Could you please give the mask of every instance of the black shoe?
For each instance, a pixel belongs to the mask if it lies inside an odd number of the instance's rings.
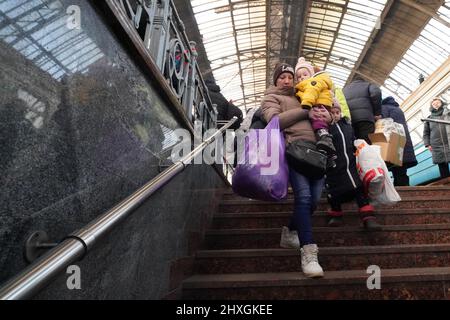
[[[364,226],[364,228],[368,231],[378,231],[382,230],[382,226],[381,225],[377,223],[376,219],[368,219],[363,222]]]
[[[318,141],[316,145],[318,150],[321,151],[325,151],[329,156],[334,155],[336,154],[336,150],[333,144],[332,140],[332,136],[328,134],[325,134],[320,136]]]
[[[327,157],[326,164],[326,170],[328,170],[336,167],[336,164],[335,159],[337,159],[337,157],[335,156],[330,157],[327,153],[326,151],[322,150],[317,150],[321,153]]]
[[[333,217],[329,220],[328,225],[330,227],[338,227],[342,226],[343,222],[343,218],[338,216],[337,217]]]
[[[338,157],[328,157],[327,160],[326,168],[327,170],[332,169],[336,167],[336,164],[335,159]]]

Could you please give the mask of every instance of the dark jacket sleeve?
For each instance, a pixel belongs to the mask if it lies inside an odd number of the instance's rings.
[[[381,91],[379,87],[373,84],[369,84],[369,94],[373,110],[373,115],[377,116],[382,114],[381,110],[381,106],[382,96]]]
[[[239,128],[241,123],[242,123],[243,118],[243,114],[241,110],[233,104],[229,103],[228,105],[227,114],[227,120],[230,120],[235,116],[239,119],[229,128],[234,129],[235,129]]]
[[[356,138],[354,130],[352,126],[351,125],[350,123],[349,126],[351,130],[351,140],[352,148],[353,152],[356,152],[357,148],[355,147],[354,142],[357,138]]]
[[[251,122],[250,128],[253,129],[264,129],[267,124],[264,118],[261,107],[257,109],[253,115]]]
[[[219,92],[214,91],[209,89],[209,94],[212,103],[217,105],[217,112],[218,110],[217,120],[222,121],[228,120],[227,113],[228,115],[228,108],[229,103],[223,95]]]
[[[423,136],[424,144],[426,147],[430,145],[430,127],[429,122],[425,121],[424,125],[424,129]]]
[[[388,118],[392,117],[390,115],[390,107],[386,105],[382,105],[381,109],[382,111],[382,118]]]

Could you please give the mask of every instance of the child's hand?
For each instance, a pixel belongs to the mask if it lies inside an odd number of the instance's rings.
[[[319,115],[319,114],[313,107],[311,110],[310,108],[308,115],[310,119],[315,120],[320,120]]]

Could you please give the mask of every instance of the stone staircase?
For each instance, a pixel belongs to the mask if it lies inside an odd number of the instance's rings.
[[[425,187],[397,187],[402,198],[401,202],[393,206],[377,206],[378,221],[385,226],[381,232],[367,232],[361,227],[355,203],[344,204],[344,226],[337,228],[327,227],[326,211],[328,207],[325,199],[321,199],[318,209],[313,217],[314,237],[319,246],[319,261],[325,272],[324,279],[306,279],[301,272],[299,251],[279,248],[281,226],[287,224],[293,208],[292,193],[285,202],[269,203],[241,198],[230,191],[224,194],[218,213],[214,217],[211,228],[207,232],[203,250],[197,252],[194,263],[194,275],[183,282],[183,299],[190,299],[364,299],[450,299],[450,186],[429,186]],[[371,274],[366,270],[372,264],[381,268],[381,289],[368,290],[367,279]]]

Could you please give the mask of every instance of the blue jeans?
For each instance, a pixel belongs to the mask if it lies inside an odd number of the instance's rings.
[[[289,225],[289,230],[297,230],[298,235],[301,246],[314,243],[312,233],[312,221],[311,216],[317,207],[324,185],[325,178],[317,179],[311,179],[302,175],[290,167],[289,170],[289,177],[294,195],[294,212]]]

